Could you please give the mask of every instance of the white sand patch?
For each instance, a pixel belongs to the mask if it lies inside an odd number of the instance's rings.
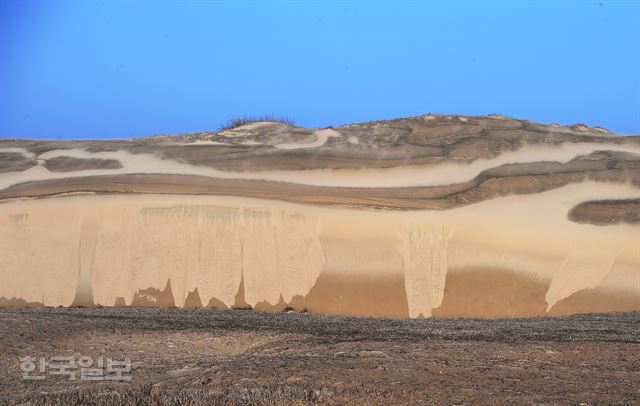
[[[458,116],[459,121],[464,122],[468,122],[468,119],[465,117],[460,116],[459,118]]]
[[[355,145],[360,143],[359,138],[355,136],[349,136],[347,139],[347,141],[351,144]]]
[[[227,137],[242,137],[250,135],[256,135],[258,132],[258,130],[263,130],[269,127],[286,125],[281,123],[275,122],[254,122],[230,129],[219,132],[218,134]]]
[[[310,148],[315,148],[323,146],[329,138],[340,137],[340,133],[338,131],[331,129],[325,129],[314,132],[315,141],[308,143],[300,143],[296,142],[292,143],[282,143],[273,145],[275,148],[280,149],[289,150],[293,149]]]
[[[197,145],[220,145],[227,146],[230,144],[223,142],[214,141],[208,140],[198,140],[193,142],[182,144],[186,146]]]
[[[558,133],[578,133],[582,135],[589,133],[593,136],[603,136],[607,138],[614,136],[614,134],[606,129],[599,127],[590,128],[582,125],[578,126],[569,127],[556,124],[550,124],[546,126],[546,127],[549,132]]]
[[[351,169],[322,169],[291,171],[279,170],[236,172],[224,171],[202,166],[197,166],[159,157],[151,154],[133,154],[126,151],[99,152],[91,153],[81,149],[57,150],[49,151],[39,156],[44,159],[60,156],[67,156],[84,159],[97,158],[119,160],[124,167],[116,169],[96,169],[73,172],[50,172],[44,167],[36,166],[23,171],[0,173],[0,189],[23,182],[72,177],[126,174],[178,174],[207,176],[217,178],[263,180],[322,186],[349,187],[400,187],[445,185],[463,182],[473,179],[484,170],[506,164],[538,162],[542,161],[565,163],[581,155],[587,155],[596,151],[616,151],[640,154],[640,146],[632,145],[592,143],[565,143],[554,147],[531,145],[512,152],[506,152],[494,158],[478,159],[470,163],[447,163],[427,165],[415,165],[381,169],[377,168]],[[328,133],[323,134],[328,137]]]
[[[6,148],[0,148],[0,153],[12,153],[19,154],[28,159],[32,159],[35,157],[35,153],[31,152],[24,148],[18,147],[10,147]]]
[[[600,127],[594,127],[590,130],[594,131],[608,135],[612,135],[612,132],[604,128]]]
[[[256,130],[275,125],[281,125],[283,124],[276,122],[265,121],[261,122],[256,122],[243,125],[235,128],[234,130],[241,131],[252,131]]]
[[[238,131],[234,130],[228,130],[222,131],[218,133],[221,137],[222,136],[229,138],[244,137],[253,135],[257,135],[257,133],[255,132],[243,131]]]

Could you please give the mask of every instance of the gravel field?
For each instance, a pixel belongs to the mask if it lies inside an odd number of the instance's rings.
[[[294,313],[266,313],[238,310],[124,308],[8,308],[0,309],[0,402],[7,404],[248,404],[640,404],[640,313],[585,314],[568,317],[490,320],[474,319],[411,319],[356,318]],[[82,365],[74,364],[78,373],[73,380],[69,375],[54,375],[51,365],[53,357],[69,357],[75,361],[99,358],[131,361],[131,371],[122,375],[130,380],[89,380],[79,377]],[[47,360],[42,380],[23,379],[24,357]]]

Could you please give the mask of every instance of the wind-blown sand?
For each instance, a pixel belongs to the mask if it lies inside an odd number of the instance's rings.
[[[287,306],[328,314],[407,317],[452,316],[506,317],[584,312],[640,310],[640,230],[633,202],[640,198],[640,144],[635,139],[590,133],[578,137],[574,131],[553,129],[525,143],[531,123],[518,127],[514,121],[471,118],[453,121],[438,117],[310,132],[283,125],[261,125],[194,139],[187,136],[126,142],[43,143],[6,140],[0,150],[34,162],[30,168],[0,172],[0,305],[41,304],[48,306],[250,306],[260,310],[281,310]],[[282,170],[279,161],[317,148],[312,169]],[[410,144],[404,145],[405,164],[400,164],[401,152],[392,152],[403,139],[432,132],[420,142],[431,147],[418,157]],[[234,160],[233,147],[246,155],[241,170],[224,167]],[[394,156],[390,167],[380,166],[381,152],[387,147]],[[198,148],[228,151],[202,160]],[[356,162],[368,150],[377,163]],[[232,146],[236,138],[257,143],[253,146]],[[279,143],[264,146],[270,131]],[[200,145],[196,142],[219,142],[224,145]],[[391,136],[396,146],[384,146]],[[454,126],[453,135],[440,136]],[[494,146],[484,150],[488,138]]]

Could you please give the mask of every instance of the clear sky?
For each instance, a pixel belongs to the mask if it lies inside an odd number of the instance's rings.
[[[285,115],[296,120],[296,124],[313,127],[432,113],[479,115],[497,113],[547,123],[600,125],[620,133],[640,133],[640,1],[296,1],[233,1],[153,2],[6,0],[0,1],[0,137],[61,138],[105,138],[214,130],[229,118],[265,114]]]

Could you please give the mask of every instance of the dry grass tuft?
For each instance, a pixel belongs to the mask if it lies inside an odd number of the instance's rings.
[[[226,123],[220,126],[220,131],[228,130],[242,126],[248,124],[259,122],[273,122],[285,124],[290,125],[294,125],[295,122],[296,121],[288,117],[280,116],[267,115],[265,116],[245,117],[239,118],[235,118],[230,120]]]

